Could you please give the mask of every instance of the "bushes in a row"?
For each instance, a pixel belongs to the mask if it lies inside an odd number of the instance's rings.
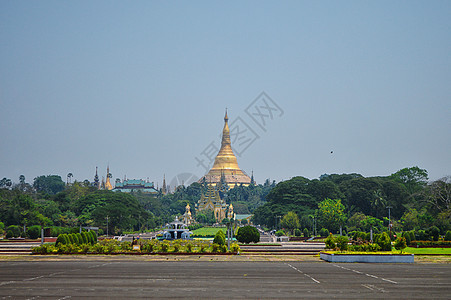
[[[411,241],[410,246],[413,247],[439,247],[443,246],[447,247],[451,246],[451,241]]]
[[[355,239],[353,245],[349,245],[349,250],[354,251],[391,251],[391,240],[389,236],[386,232],[379,234],[374,234],[374,243],[369,243],[365,236],[363,241],[359,232],[353,234],[358,241],[356,244]],[[337,249],[343,251],[348,249],[348,237],[342,236],[334,237],[331,233],[325,241],[326,247],[328,249]]]
[[[64,245],[73,244],[78,245],[89,244],[94,245],[97,241],[97,236],[95,232],[94,231],[90,231],[88,232],[82,231],[82,233],[60,234],[57,239],[56,243],[56,247],[57,246],[61,244]]]
[[[327,249],[337,249],[341,251],[344,251],[348,249],[348,241],[349,243],[348,237],[345,236],[341,236],[335,237],[331,234],[326,238],[325,243]]]
[[[75,244],[65,244],[59,243],[58,245],[46,244],[45,245],[33,248],[33,253],[37,254],[80,253],[105,254],[116,253],[156,253],[227,253],[227,246],[214,243],[212,244],[205,241],[195,241],[177,240],[173,241],[143,240],[139,240],[137,243],[141,246],[139,251],[133,250],[133,246],[131,242],[120,242],[116,240],[103,240],[93,245],[89,244],[83,244],[79,245]],[[233,243],[230,248],[230,253],[238,253],[240,250],[239,244]]]

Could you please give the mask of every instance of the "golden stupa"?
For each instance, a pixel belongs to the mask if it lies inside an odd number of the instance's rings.
[[[233,152],[231,145],[230,132],[228,125],[228,121],[227,110],[224,119],[225,122],[223,130],[221,147],[215,159],[214,164],[210,171],[197,182],[201,183],[204,181],[215,186],[222,181],[226,183],[231,189],[236,185],[241,185],[248,186],[251,182],[251,178],[239,168],[236,157]]]

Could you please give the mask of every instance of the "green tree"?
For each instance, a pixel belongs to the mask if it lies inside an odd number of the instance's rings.
[[[252,226],[245,226],[239,228],[237,233],[236,236],[237,240],[242,243],[246,243],[247,244],[252,242],[257,243],[259,242],[260,238],[260,234],[256,228]]]
[[[383,195],[383,193],[381,189],[377,189],[379,190],[373,191],[373,197],[371,203],[372,209],[372,213],[376,216],[381,218],[384,214],[386,209],[387,203],[385,199],[385,195]]]
[[[345,208],[340,199],[330,199],[328,198],[318,204],[318,217],[322,225],[332,231],[334,230],[336,231],[344,222],[346,218],[345,212]]]
[[[295,212],[291,211],[284,215],[281,221],[281,226],[286,229],[289,229],[292,234],[294,230],[300,227],[300,224],[298,216]]]
[[[419,220],[418,218],[419,214],[416,208],[410,208],[409,210],[405,212],[401,218],[401,222],[403,223],[403,228],[406,230],[411,230],[415,229],[419,227]]]
[[[414,194],[414,193],[419,191],[427,184],[428,178],[428,174],[427,170],[418,168],[420,167],[414,166],[416,167],[405,168],[398,171],[390,176],[393,179],[404,184],[406,188],[410,195]]]
[[[450,211],[451,209],[451,175],[446,177],[442,178],[431,183],[427,185],[423,192],[424,197],[424,201],[430,205],[435,211],[439,212]]]
[[[65,184],[61,177],[57,175],[50,175],[46,176],[42,175],[43,176],[36,177],[34,180],[33,186],[36,190],[37,192],[41,192],[53,195],[64,190],[65,186]]]

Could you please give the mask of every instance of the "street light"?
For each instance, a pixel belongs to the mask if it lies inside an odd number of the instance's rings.
[[[313,215],[309,215],[309,218],[310,216],[313,220],[312,225],[312,232],[313,236],[316,236],[316,227],[315,216]]]
[[[109,235],[109,230],[108,223],[109,217],[108,214],[106,218],[107,222],[107,239]]]
[[[388,223],[389,232],[391,232],[391,220],[390,209],[393,207],[390,206],[385,207],[388,208],[389,216],[389,225]]]

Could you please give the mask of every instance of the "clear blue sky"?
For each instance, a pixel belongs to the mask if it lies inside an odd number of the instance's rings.
[[[240,117],[258,138],[238,157],[239,166],[249,174],[253,171],[258,183],[270,178],[278,181],[300,175],[313,179],[325,173],[359,173],[365,176],[386,176],[404,167],[417,166],[428,170],[431,180],[451,174],[451,1],[233,1],[229,2],[197,1],[0,1],[0,178],[7,177],[16,182],[22,173],[30,183],[38,175],[59,174],[65,179],[67,173],[72,172],[76,180],[93,179],[96,165],[103,176],[109,163],[113,178],[147,178],[160,184],[164,173],[168,181],[182,172],[202,176],[206,171],[195,161],[212,142],[219,146],[225,107],[229,112],[230,123]],[[264,91],[280,108],[262,129],[244,111]]]

